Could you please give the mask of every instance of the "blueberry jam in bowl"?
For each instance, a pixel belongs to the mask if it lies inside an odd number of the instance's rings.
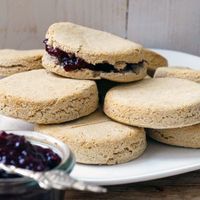
[[[60,141],[54,138],[37,132],[25,131],[13,131],[9,132],[0,131],[0,162],[18,167],[27,169],[35,171],[46,171],[54,169],[64,170],[66,173],[70,173],[73,168],[75,162],[74,160],[74,156],[66,145]],[[35,200],[33,199],[42,200],[60,200],[64,199],[64,191],[54,190],[55,189],[47,190],[41,189],[35,181],[31,179],[26,177],[22,177],[14,174],[8,174],[1,170],[0,171],[0,199],[5,199],[9,200],[13,199],[18,200],[18,199],[23,200]]]

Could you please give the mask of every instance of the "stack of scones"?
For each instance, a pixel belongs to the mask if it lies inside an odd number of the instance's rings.
[[[0,76],[5,77],[0,80],[0,113],[7,116],[24,120],[33,123],[36,131],[53,136],[61,140],[69,146],[75,155],[77,162],[85,164],[93,164],[108,165],[128,162],[142,155],[147,146],[146,133],[155,140],[172,145],[194,148],[200,148],[200,86],[198,82],[200,72],[184,67],[168,68],[168,62],[164,57],[135,43],[111,34],[67,22],[51,24],[44,39],[45,50],[31,50],[23,51],[7,49],[0,51]]]

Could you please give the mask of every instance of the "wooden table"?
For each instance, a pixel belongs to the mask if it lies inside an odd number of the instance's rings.
[[[72,191],[67,191],[65,197],[66,200],[109,200],[113,199],[120,200],[157,200],[161,199],[168,200],[200,200],[200,170],[188,173],[167,178],[151,181],[132,184],[113,186],[108,187],[108,193],[104,194],[96,194],[85,192]]]

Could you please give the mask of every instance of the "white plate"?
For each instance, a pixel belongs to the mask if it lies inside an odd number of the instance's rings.
[[[77,164],[72,172],[72,176],[78,179],[85,181],[102,185],[112,185],[130,183],[143,181],[166,177],[169,176],[200,169],[200,150],[196,149],[190,149],[175,147],[170,146],[151,141],[149,141],[148,147],[144,154],[139,158],[129,163],[111,166],[97,166]],[[174,51],[162,50],[155,50],[164,56],[168,59],[170,65],[177,66],[185,66],[190,67],[196,69],[200,69],[200,57],[195,56],[184,53]],[[29,124],[20,120],[15,120],[11,118],[0,117],[0,129],[13,130],[32,130],[32,125]]]
[[[147,149],[143,155],[139,158],[129,163],[111,166],[99,166],[85,165],[77,164],[71,175],[79,179],[86,181],[103,185],[112,185],[130,183],[143,181],[155,179],[169,176],[179,174],[190,171],[200,169],[200,150],[182,148],[174,147],[162,144],[156,142],[150,141]],[[165,50],[153,49],[168,59],[169,65],[178,66],[185,66],[190,67],[196,69],[200,69],[200,57],[195,56],[188,54],[180,52]]]

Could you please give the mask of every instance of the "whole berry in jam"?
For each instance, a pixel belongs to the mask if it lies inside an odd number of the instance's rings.
[[[20,168],[23,168],[35,171],[46,171],[55,168],[61,161],[61,159],[58,154],[53,151],[53,150],[36,145],[31,144],[24,136],[21,136],[10,133],[6,133],[5,131],[0,131],[0,162],[1,162],[8,165],[13,165]],[[19,177],[16,175],[11,175],[6,173],[2,170],[0,170],[0,178],[8,178]]]

